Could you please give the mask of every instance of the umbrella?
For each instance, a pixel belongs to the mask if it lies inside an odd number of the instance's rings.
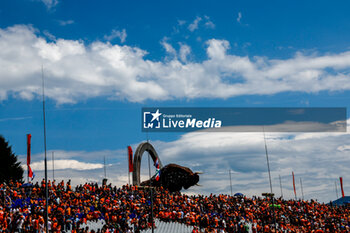
[[[245,196],[241,193],[236,193],[233,195],[237,197],[238,196]]]

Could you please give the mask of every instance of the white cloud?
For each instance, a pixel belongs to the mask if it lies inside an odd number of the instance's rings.
[[[176,59],[177,55],[177,53],[175,49],[174,49],[172,45],[167,42],[168,40],[168,39],[166,36],[161,42],[161,44],[167,53],[167,54],[171,55],[171,57]]]
[[[294,57],[286,59],[271,59],[256,56],[252,58],[245,56],[239,56],[229,53],[230,43],[225,40],[210,39],[206,42],[208,58],[198,62],[192,62],[187,59],[191,48],[187,45],[180,46],[179,52],[164,39],[162,43],[167,53],[174,55],[164,60],[149,60],[144,57],[148,52],[137,47],[114,45],[108,42],[101,42],[97,41],[86,45],[82,40],[69,40],[58,38],[51,42],[37,35],[35,29],[28,26],[18,25],[4,29],[0,29],[0,61],[2,65],[0,69],[0,100],[4,100],[10,95],[20,98],[30,100],[41,93],[41,67],[43,63],[46,82],[47,96],[59,103],[72,103],[85,99],[100,96],[116,99],[124,99],[135,102],[140,102],[147,99],[158,100],[166,100],[180,98],[226,98],[243,95],[262,95],[273,94],[290,91],[313,93],[321,91],[339,91],[350,90],[349,74],[350,64],[350,52],[346,51],[342,53],[321,55],[305,55],[298,52]]]
[[[56,6],[59,2],[58,0],[41,0],[41,2],[43,2],[48,9],[51,9]]]
[[[191,48],[188,45],[184,44],[180,44],[180,47],[179,56],[182,62],[187,62],[188,56],[189,56],[191,52]]]
[[[56,39],[56,37],[48,31],[46,30],[42,32],[44,33],[43,34],[50,40],[55,41]]]
[[[224,40],[218,40],[212,39],[208,41],[207,42],[208,45],[207,54],[210,59],[220,60],[225,59],[227,50],[230,47],[228,42]]]
[[[58,23],[62,26],[64,26],[74,24],[74,21],[72,20],[58,20]]]
[[[188,30],[192,32],[198,29],[200,25],[200,22],[204,22],[203,23],[206,28],[213,29],[215,28],[215,25],[211,20],[209,16],[204,15],[203,18],[197,16],[193,22],[188,26]]]
[[[206,21],[204,25],[208,28],[213,29],[215,28],[215,24],[210,20],[210,17],[206,16],[204,16],[204,17]]]
[[[65,159],[67,160],[55,160],[54,163],[55,170],[71,169],[78,170],[86,170],[99,169],[103,168],[103,164],[95,163],[88,163],[75,160],[71,160]],[[35,162],[31,164],[31,168],[36,171],[40,171],[44,170],[44,162],[43,160],[41,161]],[[52,162],[51,160],[47,162],[47,165],[50,169],[52,166]]]
[[[236,19],[238,23],[241,23],[242,15],[241,11],[240,13],[239,11],[238,14],[237,19]]]
[[[199,22],[203,19],[202,18],[197,16],[195,20],[188,26],[188,30],[192,32],[198,29]]]
[[[183,63],[187,63],[188,56],[191,54],[191,49],[188,45],[180,43],[179,44],[180,46],[179,51],[175,51],[177,50],[169,43],[168,42],[168,38],[165,37],[161,42],[161,44],[167,53],[168,54],[167,59],[168,60],[178,60],[178,57]]]
[[[122,44],[123,43],[124,43],[126,39],[127,35],[126,30],[124,29],[121,31],[120,31],[113,29],[110,35],[105,35],[104,38],[105,39],[109,41],[111,41],[116,38],[119,38]]]

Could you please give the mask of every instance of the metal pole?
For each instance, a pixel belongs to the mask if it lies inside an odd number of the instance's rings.
[[[272,184],[270,170],[269,160],[267,148],[266,141],[265,133],[264,131],[264,136],[265,148],[266,156],[267,164],[269,179],[270,186],[270,190],[271,194],[273,193]]]
[[[42,67],[42,90],[43,108],[43,117],[44,135],[44,151],[45,155],[44,159],[45,173],[45,202],[46,200],[45,207],[45,213],[46,211],[45,218],[45,223],[46,233],[48,233],[48,194],[47,169],[47,159],[46,140],[46,128],[45,109],[45,97],[44,86],[44,82],[43,65]]]
[[[107,178],[106,173],[106,159],[104,155],[104,174],[105,180]]]
[[[27,145],[27,183],[29,183],[29,174],[28,159],[28,148],[29,150],[28,145],[28,134],[26,135]]]
[[[269,177],[270,189],[272,201],[272,209],[273,213],[274,223],[275,233],[276,231],[276,218],[275,213],[274,200],[274,196],[272,195],[273,193],[271,177],[269,161],[267,147],[265,134],[264,127],[263,128],[263,132],[265,147],[266,156],[268,172]]]
[[[54,171],[54,152],[52,152],[52,162],[53,176],[53,182],[55,180]]]
[[[302,179],[300,178],[301,189],[302,195],[302,200],[304,200],[304,196],[302,183]]]
[[[229,170],[230,186],[231,193],[231,197],[233,194],[232,189],[232,185],[231,174],[231,170]]]
[[[151,181],[151,175],[150,160],[150,155],[148,152],[148,159],[149,173],[150,187],[150,191],[151,207],[151,221],[152,233],[154,233],[153,218],[153,191],[152,193],[153,189]]]
[[[29,167],[27,164],[27,183],[29,183]],[[27,149],[28,151],[28,147],[27,145]],[[28,140],[28,139],[27,138],[27,140]],[[28,143],[28,142],[27,141],[27,143]],[[27,151],[27,153],[28,153],[28,152]],[[28,158],[27,159],[28,161]]]
[[[130,186],[130,178],[129,163],[129,150],[127,146],[127,163],[128,167],[127,165],[128,179],[128,183]]]
[[[335,186],[336,196],[338,200],[338,193],[337,186],[337,182],[335,180]]]
[[[281,180],[281,176],[279,175],[280,188],[281,192],[281,198],[283,198],[282,184]]]

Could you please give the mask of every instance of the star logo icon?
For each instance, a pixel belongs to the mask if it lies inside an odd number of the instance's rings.
[[[159,121],[159,116],[163,115],[161,114],[163,113],[159,113],[159,109],[156,109],[158,110],[154,113],[151,113],[152,117],[151,123],[152,122],[155,120]]]

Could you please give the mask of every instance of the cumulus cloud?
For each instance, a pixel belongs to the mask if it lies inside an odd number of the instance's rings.
[[[322,91],[342,91],[350,89],[349,75],[350,61],[350,52],[346,51],[341,53],[321,55],[306,55],[298,52],[294,57],[286,59],[269,59],[265,57],[256,57],[239,56],[229,53],[230,43],[225,40],[211,39],[206,42],[207,59],[195,63],[185,58],[189,55],[190,47],[186,45],[180,47],[180,51],[176,51],[166,40],[162,43],[167,53],[176,55],[164,60],[148,60],[145,56],[149,53],[137,47],[116,45],[106,42],[97,41],[86,45],[82,40],[69,40],[57,38],[53,41],[48,41],[44,38],[39,36],[34,28],[22,25],[18,25],[4,29],[0,29],[0,61],[2,65],[0,69],[0,100],[5,100],[10,94],[15,97],[29,100],[41,93],[41,65],[44,64],[44,75],[46,79],[47,96],[60,104],[65,103],[73,103],[85,99],[100,96],[116,99],[124,99],[134,102],[141,102],[148,99],[155,100],[166,100],[180,98],[226,98],[243,95],[266,95],[289,91],[315,93]]]
[[[126,39],[127,35],[126,30],[124,29],[121,31],[113,29],[110,35],[105,35],[104,38],[105,39],[109,41],[111,41],[116,38],[119,38],[122,44],[123,43],[124,43]]]

